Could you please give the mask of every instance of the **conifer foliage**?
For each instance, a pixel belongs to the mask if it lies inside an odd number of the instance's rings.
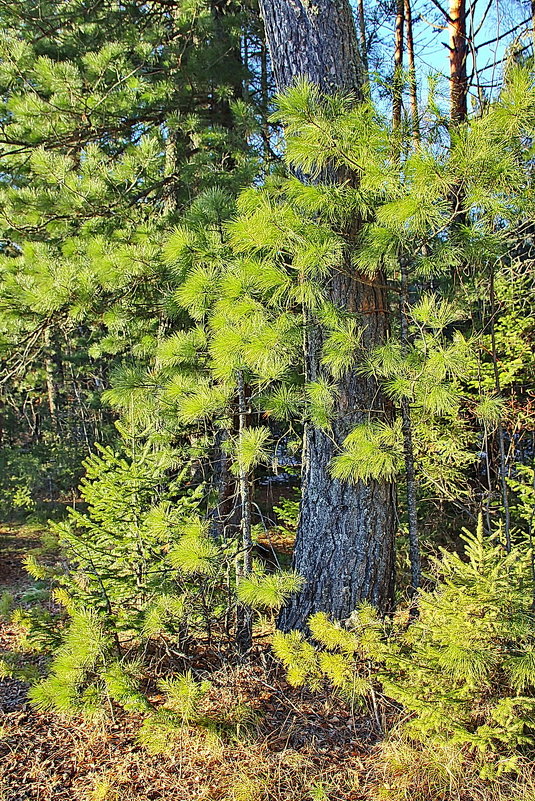
[[[315,645],[296,632],[274,636],[274,651],[287,667],[290,682],[297,685],[307,683],[317,688],[326,680],[337,691],[354,700],[371,699],[380,692],[400,703],[410,716],[403,725],[403,733],[424,743],[469,745],[481,752],[482,776],[513,770],[523,749],[533,748],[535,727],[535,671],[532,598],[533,586],[530,549],[525,542],[507,554],[498,533],[493,537],[484,536],[481,520],[476,534],[464,532],[465,558],[444,550],[435,563],[436,589],[419,593],[418,619],[410,625],[402,613],[390,623],[383,623],[372,608],[365,605],[356,610],[344,629],[320,612],[308,621]]]
[[[385,761],[418,754],[430,775],[442,753],[479,774],[480,781],[500,781],[535,754],[533,318],[533,143],[535,139],[535,88],[532,57],[522,51],[504,61],[501,91],[452,120],[445,115],[433,81],[419,110],[414,69],[410,67],[411,120],[403,123],[402,25],[411,3],[398,3],[393,124],[384,89],[365,73],[366,8],[361,2],[359,46],[348,2],[261,0],[265,31],[255,3],[220,0],[6,2],[0,6],[0,508],[4,515],[40,513],[39,500],[56,501],[48,527],[58,557],[28,555],[24,565],[38,583],[35,608],[23,596],[12,622],[26,632],[22,646],[43,653],[47,671],[31,677],[30,701],[38,711],[102,720],[119,707],[138,721],[138,742],[155,755],[179,747],[185,729],[198,726],[221,738],[247,728],[255,715],[233,697],[228,717],[214,711],[215,665],[264,668],[270,646],[292,685],[339,697],[379,737],[397,719],[383,752]],[[401,782],[376,797],[408,800]],[[0,605],[6,619],[19,599],[6,592]],[[1,670],[14,676],[17,657],[7,658]]]

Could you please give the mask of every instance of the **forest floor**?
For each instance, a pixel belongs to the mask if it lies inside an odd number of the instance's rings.
[[[211,711],[222,718],[238,701],[250,710],[249,723],[227,735],[196,728],[183,730],[175,747],[166,754],[150,755],[136,740],[141,717],[115,710],[106,722],[93,723],[36,712],[27,701],[28,682],[8,677],[0,679],[0,801],[148,801],[156,798],[171,801],[356,801],[380,798],[380,784],[374,776],[377,728],[367,715],[354,715],[352,710],[328,697],[290,687],[270,658],[268,649],[259,645],[253,659],[210,671],[213,690],[210,696]],[[0,591],[13,594],[15,607],[31,608],[42,601],[42,590],[23,568],[24,555],[39,545],[40,531],[26,526],[0,526]],[[20,651],[20,628],[6,619],[0,625],[0,658]],[[19,653],[19,665],[43,673],[47,658],[28,652]]]

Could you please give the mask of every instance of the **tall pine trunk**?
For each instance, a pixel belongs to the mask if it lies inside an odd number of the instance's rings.
[[[467,116],[467,98],[468,86],[467,67],[468,45],[466,30],[466,0],[450,0],[448,25],[449,33],[450,86],[451,116],[453,124],[464,121]]]
[[[466,0],[450,0],[448,21],[449,39],[450,85],[450,102],[451,130],[466,121],[468,110],[467,102],[468,84],[467,67],[468,45],[466,26],[467,13],[466,8]],[[462,184],[462,176],[452,188],[451,193],[451,200],[453,215],[453,230],[466,223],[466,215],[464,207],[465,195]],[[457,278],[457,269],[452,267],[452,278],[454,285]]]
[[[386,415],[386,404],[375,381],[359,376],[353,368],[340,379],[332,417],[332,429],[327,433],[310,424],[306,427],[303,460],[303,480],[301,512],[294,557],[294,567],[307,580],[304,588],[292,598],[281,614],[279,625],[285,630],[306,628],[307,618],[316,611],[326,611],[339,620],[347,617],[360,601],[369,600],[383,613],[392,606],[394,566],[393,540],[395,505],[393,484],[385,481],[351,484],[331,478],[330,465],[346,436],[355,425],[368,419],[370,415]],[[301,76],[316,84],[325,94],[352,89],[359,97],[365,77],[350,6],[346,0],[260,0],[277,88],[282,92]],[[335,269],[323,287],[327,299],[338,307],[359,316],[364,327],[363,345],[369,349],[385,342],[388,326],[386,280],[381,273],[371,278],[354,273],[348,258],[342,269]],[[324,333],[319,325],[310,323],[305,348],[305,366],[308,380],[314,381],[322,374],[321,355]],[[347,233],[348,255],[359,226],[356,220],[353,231]]]
[[[359,41],[360,54],[364,71],[363,79],[363,83],[368,81],[369,66],[368,57],[368,43],[366,29],[366,25],[364,4],[364,0],[357,0],[358,35]]]
[[[394,59],[393,94],[393,124],[395,130],[401,126],[403,91],[403,66],[404,44],[405,4],[405,0],[397,0],[396,5],[395,36]]]
[[[411,0],[405,0],[404,6],[408,63],[408,80],[410,101],[411,117],[411,126],[413,137],[413,141],[416,148],[419,145],[420,137],[417,85],[415,63],[415,56],[412,17]]]

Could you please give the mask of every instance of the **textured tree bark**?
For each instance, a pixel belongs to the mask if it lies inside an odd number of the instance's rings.
[[[408,65],[408,76],[411,116],[411,124],[413,136],[413,141],[416,148],[420,144],[420,134],[419,117],[415,60],[415,56],[412,17],[411,0],[405,0],[404,8],[405,18],[407,47]]]
[[[403,69],[404,41],[405,5],[404,0],[397,0],[396,5],[395,35],[394,58],[393,97],[393,125],[394,129],[399,128],[401,124],[403,89],[403,77],[402,73]]]
[[[45,354],[45,370],[49,410],[51,427],[53,432],[57,433],[59,427],[58,404],[58,392],[56,380],[55,358],[57,355],[55,352],[53,337],[50,327],[46,327],[44,334]]]
[[[299,76],[306,77],[326,93],[342,90],[360,90],[364,75],[361,58],[358,48],[352,12],[348,0],[259,0],[277,89],[284,92]]]
[[[466,31],[466,0],[450,0],[448,28],[449,35],[450,82],[451,116],[453,124],[465,121],[467,114],[467,98],[468,86],[467,67],[468,45]]]
[[[386,415],[386,404],[374,379],[358,376],[353,368],[340,379],[329,433],[307,424],[303,456],[303,483],[301,513],[294,556],[294,567],[307,580],[303,590],[293,596],[281,614],[279,625],[284,630],[306,628],[308,617],[316,611],[326,611],[339,620],[348,617],[359,601],[368,600],[382,612],[388,612],[392,605],[394,570],[393,536],[395,505],[393,484],[385,481],[353,484],[331,479],[330,465],[343,440],[355,425],[377,414]],[[351,89],[359,99],[362,95],[362,84],[365,77],[357,42],[351,9],[347,0],[260,0],[277,88],[282,92],[299,77],[305,77],[326,93]],[[349,264],[349,253],[360,223],[356,221],[352,231],[347,232],[348,249],[346,262],[334,268],[324,287],[326,298],[337,306],[359,317],[364,327],[363,346],[369,349],[384,342],[388,328],[386,281],[382,273],[370,278],[356,274]],[[324,333],[319,325],[308,325],[305,347],[305,367],[307,380],[315,381],[322,373],[321,355]],[[332,171],[329,179],[343,179]]]

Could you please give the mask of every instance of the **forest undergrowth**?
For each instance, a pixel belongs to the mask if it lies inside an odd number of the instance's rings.
[[[408,717],[397,704],[382,698],[378,706],[356,706],[333,693],[327,682],[321,687],[292,686],[272,652],[273,627],[267,626],[245,658],[219,652],[200,642],[187,664],[197,680],[210,679],[210,690],[203,699],[194,724],[182,726],[164,748],[140,744],[139,734],[144,715],[128,712],[112,701],[106,715],[98,719],[37,711],[28,701],[28,689],[49,670],[49,657],[27,647],[24,614],[40,611],[58,612],[46,580],[31,578],[23,563],[34,552],[51,566],[61,560],[61,553],[52,547],[45,531],[44,558],[40,527],[13,523],[0,528],[4,556],[0,578],[2,595],[2,620],[0,624],[0,655],[5,672],[0,680],[0,788],[2,801],[195,801],[389,801],[532,801],[535,797],[535,769],[529,760],[520,763],[513,772],[481,781],[481,763],[467,751],[452,744],[429,747],[412,741],[396,729]],[[178,667],[159,653],[146,660],[147,695],[155,708],[163,708],[166,699],[154,683],[154,678]],[[5,671],[11,660],[17,671]]]
[[[220,732],[194,727],[182,729],[174,747],[167,754],[149,754],[137,741],[140,717],[115,707],[110,717],[97,723],[78,718],[63,720],[56,715],[37,712],[27,702],[28,683],[21,678],[5,677],[0,680],[2,801],[68,801],[97,801],[161,799],[232,799],[236,801],[259,799],[360,799],[370,778],[372,754],[379,735],[375,721],[365,715],[355,715],[349,705],[333,699],[329,692],[323,695],[289,685],[271,654],[267,635],[246,659],[225,665],[222,655],[200,648],[192,667],[197,676],[209,675],[213,687],[204,709],[212,719],[221,721]],[[42,605],[45,594],[44,582],[32,579],[24,568],[23,559],[33,549],[39,549],[39,528],[12,524],[0,527],[4,557],[0,579],[3,595],[10,594],[14,604],[28,610]],[[19,673],[33,678],[46,670],[46,659],[32,652],[24,652],[20,644],[25,630],[5,614],[0,626],[1,659],[17,652]],[[157,692],[150,698],[157,704],[165,700]],[[54,602],[46,598],[45,606]]]

